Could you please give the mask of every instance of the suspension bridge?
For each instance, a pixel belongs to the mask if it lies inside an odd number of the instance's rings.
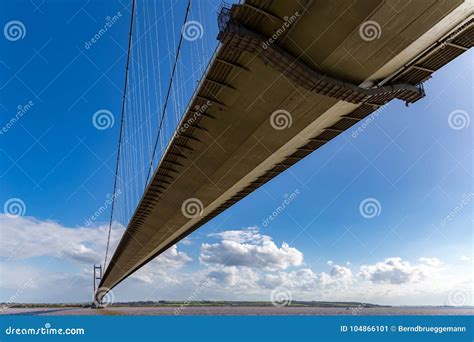
[[[121,196],[113,196],[106,256],[104,262],[94,275],[95,302],[99,303],[112,288],[186,236],[309,154],[315,151],[390,101],[401,100],[408,105],[425,97],[423,84],[437,70],[472,47],[474,39],[473,3],[455,0],[402,2],[398,1],[286,1],[248,0],[212,8],[199,1],[176,4],[156,1],[132,0],[130,30],[114,189],[114,195],[120,189]],[[117,222],[127,227],[109,261],[110,231]]]

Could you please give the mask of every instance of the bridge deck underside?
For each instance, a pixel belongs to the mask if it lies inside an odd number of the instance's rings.
[[[336,98],[319,94],[299,85],[274,68],[257,55],[223,44],[219,49],[189,106],[176,136],[171,142],[122,239],[105,273],[100,286],[111,288],[166,249],[259,187],[375,110],[372,104],[342,102]],[[382,70],[387,64],[460,5],[461,0],[438,1],[386,2],[370,0],[358,1],[307,1],[307,8],[298,7],[305,2],[252,0],[232,9],[231,16],[248,28],[269,38],[284,23],[278,18],[291,18],[298,12],[295,22],[276,39],[278,46],[309,67],[358,85],[377,73],[378,81],[388,76],[407,63],[429,46],[430,42],[421,47],[405,60],[399,60],[390,69]],[[408,68],[395,75],[392,81],[409,83],[415,85],[429,78],[432,72],[465,51],[454,45],[445,46],[417,61],[417,67]],[[382,29],[380,38],[370,41],[362,40],[359,31],[360,24],[370,20],[378,22]],[[203,203],[203,211],[200,216],[192,218],[183,215],[181,208],[184,201],[194,197]],[[291,114],[291,126],[277,131],[271,124],[270,115],[277,110],[285,110]],[[472,46],[472,25],[456,41],[465,48]]]

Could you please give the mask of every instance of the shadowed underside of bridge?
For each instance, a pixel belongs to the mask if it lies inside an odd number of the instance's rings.
[[[219,39],[221,43],[194,95],[175,135],[169,144],[101,280],[99,297],[168,248],[259,187],[358,122],[390,100],[397,98],[411,104],[424,96],[421,84],[435,71],[473,46],[474,33],[471,4],[456,0],[403,2],[395,1],[281,1],[249,0],[242,4],[222,8],[219,17]],[[373,22],[380,26],[378,39],[364,37],[363,24]],[[196,212],[183,214],[182,206],[194,201],[198,204]]]

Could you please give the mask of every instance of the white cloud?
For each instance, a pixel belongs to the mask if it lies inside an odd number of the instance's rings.
[[[460,259],[460,261],[465,262],[470,262],[471,260],[471,258],[467,256],[461,256]]]
[[[258,268],[266,270],[284,270],[291,266],[300,266],[303,262],[303,253],[284,242],[279,248],[269,236],[260,234],[258,228],[249,228],[249,229],[226,231],[212,235],[221,239],[218,243],[211,244],[203,243],[201,247],[200,261],[205,264],[212,264],[226,266],[242,266]]]
[[[446,301],[453,290],[469,291],[472,287],[472,262],[459,262],[455,265],[447,265],[435,257],[425,257],[408,261],[398,257],[394,257],[357,267],[347,263],[343,266],[330,262],[330,272],[318,271],[303,263],[303,252],[284,243],[279,248],[270,236],[261,234],[257,227],[239,230],[229,230],[212,235],[219,240],[215,243],[202,244],[199,267],[187,268],[193,260],[176,245],[145,266],[113,290],[116,300],[122,301],[139,300],[185,300],[205,281],[205,286],[196,299],[223,300],[270,300],[271,291],[281,286],[290,291],[294,300],[362,301],[384,304],[441,304]],[[91,300],[92,284],[91,280],[92,264],[103,261],[108,226],[68,228],[54,221],[42,221],[27,217],[11,218],[0,215],[0,301],[39,302],[64,302],[87,301]],[[112,252],[123,231],[123,227],[117,226],[112,233]]]
[[[349,268],[337,265],[334,265],[332,269],[331,270],[330,274],[332,278],[336,279],[342,283],[351,283],[352,281],[353,276],[352,272]]]
[[[281,272],[270,274],[266,274],[259,280],[259,285],[266,289],[270,289],[271,290],[279,287],[283,287],[288,289],[292,291],[310,291],[316,289],[320,285],[322,281],[321,276],[317,274],[308,268],[304,268],[296,271],[290,272]]]
[[[0,241],[0,256],[10,260],[19,260],[46,256],[63,260],[68,260],[90,265],[101,262],[104,255],[107,236],[108,226],[90,227],[82,227],[70,228],[53,221],[42,221],[27,217],[12,218],[0,213],[1,238]],[[117,243],[124,230],[122,226],[118,225],[114,225],[111,234],[111,246],[110,250],[114,250]]]
[[[440,260],[438,258],[434,257],[422,257],[418,260],[425,264],[432,267],[440,267],[442,264]]]
[[[185,246],[188,246],[193,244],[194,243],[194,239],[188,236],[189,237],[186,237],[180,241],[178,242],[181,244]]]
[[[365,279],[369,280],[374,283],[381,283],[400,284],[418,282],[424,280],[437,273],[442,264],[437,258],[429,258],[423,257],[419,259],[420,264],[412,265],[409,261],[404,261],[399,257],[392,257],[384,260],[373,265],[365,265],[361,267],[360,276]]]
[[[229,287],[237,287],[242,290],[242,289],[255,288],[256,284],[260,277],[257,272],[247,267],[241,267],[231,266],[229,267],[225,267],[213,268],[209,269],[208,276],[211,280],[215,281],[216,285],[220,286]]]
[[[171,268],[180,268],[192,260],[186,253],[178,251],[177,245],[173,245],[156,259],[153,262],[157,265],[166,269]]]
[[[324,288],[328,288],[335,289],[344,287],[353,282],[353,275],[351,270],[345,267],[337,265],[334,265],[329,274],[325,273],[326,272],[317,273],[308,268],[305,268],[290,272],[280,271],[277,273],[267,273],[259,280],[259,284],[264,288],[269,289],[273,289],[279,287],[283,287],[296,292],[307,292],[312,293],[316,290],[318,291]]]
[[[103,262],[107,239],[108,225],[93,227],[80,227],[70,228],[53,221],[42,221],[27,217],[12,218],[0,213],[1,238],[0,243],[0,257],[13,261],[47,256],[65,261],[73,261],[90,266],[94,263],[98,264]],[[192,259],[183,252],[178,252],[177,246],[173,245],[150,264],[157,265],[167,268],[179,268]],[[113,253],[124,231],[124,226],[114,224],[111,234],[109,251]]]
[[[265,240],[271,240],[270,236],[261,235],[257,227],[250,227],[245,229],[239,230],[231,230],[225,231],[218,233],[210,234],[210,236],[218,237],[222,239],[222,240],[231,241],[239,243],[254,243],[256,244],[261,243]]]
[[[21,217],[13,218],[0,213],[0,256],[2,260],[0,264],[0,301],[13,298],[17,301],[45,302],[70,301],[86,301],[91,298],[92,286],[92,265],[102,263],[105,251],[108,229],[108,225],[93,227],[80,227],[70,228],[53,221],[43,221],[28,217]],[[179,283],[179,275],[175,271],[191,261],[191,257],[179,250],[175,244],[156,259],[134,274],[131,278],[154,286],[158,283]],[[123,226],[115,224],[111,233],[110,258],[124,230]],[[20,288],[22,293],[19,299],[16,295]]]
[[[174,245],[158,257],[140,269],[131,276],[131,278],[145,283],[152,284],[160,282],[163,283],[180,284],[181,280],[179,275],[176,271],[192,261],[192,258],[187,255],[186,253],[178,251],[178,247]]]

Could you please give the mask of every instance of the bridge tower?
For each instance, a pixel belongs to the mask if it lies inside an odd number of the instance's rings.
[[[93,268],[93,289],[92,302],[91,307],[94,308],[102,308],[104,307],[102,302],[96,298],[96,293],[98,289],[98,285],[99,285],[102,278],[102,265],[95,265],[94,263]]]

